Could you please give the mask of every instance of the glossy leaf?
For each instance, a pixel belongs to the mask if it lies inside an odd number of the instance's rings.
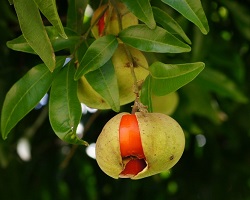
[[[55,78],[52,84],[50,93],[49,106],[49,117],[51,125],[54,131],[59,138],[64,141],[73,144],[86,145],[88,143],[78,138],[76,134],[76,130],[81,118],[82,113],[81,110],[81,106],[77,96],[77,81],[74,80],[75,68],[74,63],[72,62],[65,66]]]
[[[153,14],[151,5],[150,4],[149,0],[132,1],[130,0],[122,0],[122,2],[126,5],[130,12],[131,12],[140,20],[146,24],[149,28],[153,29],[157,26],[156,25]]]
[[[73,31],[67,28],[65,28],[65,33],[67,34],[68,38],[66,39],[62,38],[58,33],[54,27],[46,27],[46,30],[49,37],[51,43],[55,52],[72,47],[73,46],[79,41],[80,37]],[[23,35],[19,36],[19,37],[7,42],[7,46],[10,48],[14,50],[23,52],[36,54],[36,53],[31,47],[24,37]]]
[[[119,93],[117,80],[113,64],[112,63],[111,58],[106,64],[94,71],[90,72],[85,75],[86,79],[96,92],[100,94],[111,107],[115,112],[119,112],[120,108],[120,106]]]
[[[162,28],[157,26],[154,30],[149,28],[145,25],[137,25],[135,26],[131,26],[127,28],[120,32],[119,37],[123,42],[129,45],[142,51],[148,52],[169,53],[174,53],[189,52],[191,49],[188,45],[184,43],[170,33],[166,31],[166,30]]]
[[[2,136],[5,140],[13,127],[28,113],[34,108],[46,93],[50,87],[53,79],[56,73],[56,71],[52,73],[47,68],[43,63],[34,67],[30,70],[18,81],[13,85],[7,94],[4,102],[2,111],[1,116],[1,128]],[[62,66],[66,58],[61,58],[57,60],[57,66]]]
[[[79,79],[82,75],[86,74],[91,71],[93,71],[99,68],[107,62],[112,56],[118,45],[118,41],[114,35],[106,35],[108,36],[101,37],[94,41],[90,46],[81,60],[78,68],[75,75],[75,79]]]
[[[39,56],[43,61],[50,71],[53,71],[55,68],[55,57],[51,43],[47,34],[37,6],[34,2],[33,0],[14,0],[14,5],[18,18],[21,29],[24,37],[29,44],[32,48]]]
[[[147,106],[148,112],[152,112],[152,86],[151,81],[152,83],[152,78],[149,74],[145,80],[142,87],[141,91],[140,100],[143,105]]]
[[[209,30],[208,22],[201,4],[200,0],[177,0],[179,1],[173,0],[163,0],[161,1],[167,4],[176,10],[180,13],[186,18],[195,24],[200,29],[203,34],[207,34]]]
[[[241,103],[245,103],[249,101],[248,100],[246,96],[238,89],[234,82],[227,77],[227,76],[216,70],[209,68],[207,68],[204,72],[200,74],[199,78],[197,78],[196,82],[201,85],[205,88],[212,91],[217,93],[218,95],[228,97],[232,99]]]
[[[57,11],[56,2],[55,0],[34,0],[40,10],[43,14],[56,29],[62,38],[67,39],[67,36],[65,32],[61,21]]]
[[[204,63],[200,62],[195,63],[179,64],[166,64],[159,62],[154,62],[150,67],[150,73],[152,77],[152,92],[156,95],[161,96],[177,90],[194,79],[204,68]]]
[[[88,3],[88,0],[69,0],[68,3],[67,20],[67,27],[68,27],[80,34],[82,34],[83,26],[83,19],[85,10]]]
[[[191,42],[190,40],[183,30],[180,26],[172,17],[162,10],[156,7],[152,7],[153,11],[156,22],[158,23],[165,29],[169,32],[174,35],[177,34],[183,38],[188,44],[191,44]]]

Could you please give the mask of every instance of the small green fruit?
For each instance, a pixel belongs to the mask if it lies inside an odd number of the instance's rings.
[[[153,94],[152,97],[152,102],[153,112],[162,113],[168,115],[169,115],[173,114],[177,107],[179,102],[179,97],[177,92],[173,92],[163,96],[157,96]]]

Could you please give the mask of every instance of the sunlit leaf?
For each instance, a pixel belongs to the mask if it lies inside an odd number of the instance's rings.
[[[30,70],[18,81],[13,85],[7,94],[5,98],[1,115],[1,130],[2,136],[5,140],[13,127],[28,113],[35,107],[49,89],[51,85],[53,79],[57,71],[51,73],[48,69],[43,63],[34,67]],[[57,67],[62,66],[66,58],[61,58],[57,60]]]
[[[46,30],[52,45],[55,52],[72,47],[73,46],[79,41],[80,37],[79,35],[78,35],[73,31],[67,28],[65,28],[65,31],[68,37],[67,39],[62,38],[58,33],[54,27],[46,27]],[[19,36],[19,37],[7,42],[7,46],[12,49],[14,50],[23,52],[36,54],[36,53],[31,47],[24,37],[23,35]]]
[[[156,22],[158,23],[165,29],[169,32],[174,35],[177,34],[183,38],[188,44],[191,44],[191,42],[190,40],[183,30],[180,26],[172,17],[162,10],[156,7],[153,7],[153,11]]]
[[[169,53],[175,53],[188,52],[192,49],[188,45],[184,43],[161,27],[156,27],[155,29],[151,29],[149,28],[145,25],[134,25],[136,26],[131,26],[125,29],[119,33],[119,38],[125,43],[142,51],[148,52]]]
[[[91,71],[93,71],[97,69],[106,63],[112,56],[118,45],[118,41],[114,35],[106,35],[108,36],[101,37],[94,41],[90,46],[81,60],[78,68],[75,75],[75,79],[78,79],[83,75]]]
[[[122,0],[123,3],[126,4],[126,5],[130,12],[131,12],[140,20],[146,24],[149,28],[153,29],[157,26],[156,25],[153,14],[151,5],[150,4],[149,0],[132,1],[130,0]]]
[[[55,0],[34,0],[43,14],[49,21],[57,30],[61,36],[62,37],[66,39],[67,39],[67,36],[65,32],[61,21],[57,11],[56,2]]]
[[[49,106],[49,117],[51,125],[54,131],[59,138],[64,141],[72,144],[87,145],[87,143],[77,137],[76,132],[77,127],[80,122],[81,117],[82,113],[81,110],[81,106],[77,96],[77,81],[74,80],[75,68],[74,63],[72,62],[65,66],[55,78],[52,84],[50,93]]]
[[[48,68],[52,71],[55,69],[55,57],[52,45],[51,44],[49,38],[47,34],[37,6],[33,0],[14,0],[14,5],[18,18],[21,29],[24,37],[29,44],[32,48],[39,56],[43,61]]]
[[[177,90],[194,79],[204,68],[204,63],[200,62],[195,63],[177,64],[166,64],[159,62],[154,62],[150,67],[150,73],[152,77],[152,92],[156,95],[160,95],[158,96],[169,94],[167,93],[173,92]]]
[[[201,4],[200,0],[177,0],[179,1],[173,0],[163,0],[161,1],[167,4],[176,10],[180,13],[186,18],[195,24],[200,29],[203,34],[207,34],[209,30],[208,22]]]

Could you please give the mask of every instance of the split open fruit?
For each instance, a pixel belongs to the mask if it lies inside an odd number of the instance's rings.
[[[96,145],[96,160],[101,169],[108,175],[114,178],[125,178],[138,179],[146,177],[168,170],[176,164],[180,158],[184,150],[185,143],[185,139],[183,131],[179,124],[172,118],[164,114],[156,113],[144,113],[136,112],[135,114],[121,113],[115,116],[107,122],[97,140]]]
[[[101,36],[109,34],[118,35],[119,31],[120,31],[118,19],[117,12],[114,7],[112,10],[107,3],[104,5],[100,6],[94,13],[91,20],[91,24],[93,27],[91,30],[94,37],[97,38],[101,37]],[[117,3],[117,9],[119,12],[121,16],[122,27],[123,29],[133,25],[137,25],[138,24],[138,20],[136,16],[130,12],[128,10],[124,3]]]

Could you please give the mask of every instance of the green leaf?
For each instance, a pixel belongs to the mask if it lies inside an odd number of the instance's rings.
[[[119,92],[117,80],[114,67],[112,62],[111,59],[108,62],[101,67],[94,71],[90,72],[85,75],[85,77],[94,90],[102,96],[104,100],[108,103],[115,112],[119,112],[120,108]]]
[[[44,64],[41,64],[34,67],[30,70],[18,81],[13,85],[7,94],[5,98],[1,115],[1,130],[3,139],[6,139],[8,134],[15,125],[28,113],[34,108],[46,93],[48,91],[56,72],[56,71],[52,74]],[[66,58],[59,58],[56,66],[62,66]]]
[[[122,2],[126,5],[130,12],[132,12],[136,17],[147,25],[150,29],[153,29],[157,26],[156,25],[153,14],[151,5],[150,4],[149,0],[132,1],[130,0],[122,0]]]
[[[65,31],[68,36],[68,39],[65,39],[60,36],[54,27],[46,27],[46,30],[49,37],[51,43],[55,52],[68,48],[72,47],[73,46],[79,41],[80,37],[73,31],[67,28],[65,28]],[[24,37],[23,35],[19,36],[19,37],[7,42],[7,45],[9,48],[14,50],[23,52],[36,54],[36,53],[31,47]]]
[[[149,74],[145,80],[142,87],[140,96],[140,100],[143,105],[147,106],[148,111],[151,112],[152,112],[152,89],[151,85],[152,87],[151,81],[152,83],[152,78]]]
[[[51,125],[54,131],[59,138],[64,141],[73,144],[86,145],[88,143],[78,138],[76,134],[76,130],[81,118],[82,114],[81,110],[81,106],[77,96],[77,81],[74,80],[75,69],[73,61],[69,63],[71,64],[66,65],[55,78],[52,84],[50,93],[49,106],[49,117]]]
[[[176,10],[180,13],[186,18],[190,21],[194,23],[200,29],[203,34],[207,34],[209,32],[209,28],[206,16],[202,7],[200,0],[177,0],[179,1],[173,0],[161,0],[166,4],[167,4]]]
[[[62,38],[67,39],[67,36],[65,32],[61,21],[57,11],[56,2],[55,0],[34,0],[40,10],[43,14],[55,28],[56,28]]]
[[[204,68],[204,63],[200,62],[193,63],[179,64],[166,64],[159,62],[154,62],[150,67],[150,73],[152,77],[152,92],[156,95],[161,96],[177,90],[194,79]]]
[[[120,32],[119,37],[123,42],[142,51],[150,52],[167,53],[175,53],[188,52],[191,50],[190,46],[189,46],[181,41],[163,28],[157,26],[156,28],[152,30],[145,25],[134,25],[136,26],[131,26],[127,28]]]
[[[83,26],[83,19],[85,10],[88,3],[88,0],[69,0],[68,3],[67,20],[67,27],[68,27],[75,31],[79,34],[82,34]]]
[[[172,17],[162,10],[156,7],[152,7],[154,15],[156,22],[160,24],[160,25],[170,33],[174,35],[174,34],[178,34],[180,36],[189,44],[191,44],[191,42],[190,40],[183,30],[180,26]]]
[[[196,79],[196,82],[204,88],[217,93],[219,95],[226,97],[228,97],[236,101],[241,103],[245,103],[249,101],[248,100],[246,96],[237,88],[236,84],[225,75],[218,71],[210,68],[207,68],[204,72],[200,74],[199,78]]]
[[[53,71],[55,68],[55,57],[53,49],[46,31],[38,9],[36,4],[35,4],[33,0],[14,0],[14,5],[18,18],[21,29],[24,37],[29,44],[32,48],[39,56],[43,61],[50,71]]]
[[[80,78],[82,76],[86,74],[91,71],[93,71],[99,68],[107,62],[112,56],[118,45],[118,41],[114,35],[107,35],[99,38],[92,43],[81,60],[79,64],[79,67],[76,72],[75,77],[76,80]]]
[[[221,122],[220,116],[220,112],[219,108],[213,105],[214,101],[211,96],[211,93],[205,90],[204,89],[201,85],[197,84],[196,85],[196,81],[193,81],[193,82],[187,85],[182,91],[182,93],[184,93],[188,106],[186,106],[186,112],[188,115],[197,114],[197,115],[206,117],[212,121],[213,123],[218,124]]]

